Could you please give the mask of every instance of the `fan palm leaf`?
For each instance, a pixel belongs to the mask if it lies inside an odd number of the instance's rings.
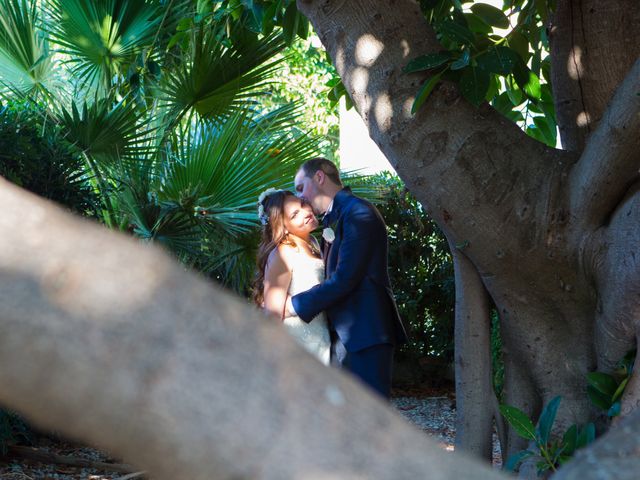
[[[113,77],[121,72],[134,60],[136,55],[152,44],[156,36],[163,15],[158,2],[138,0],[51,0],[50,16],[53,20],[50,35],[60,46],[62,52],[68,56],[68,62],[73,64],[73,73],[87,86],[97,84],[106,89],[110,87]]]
[[[231,234],[245,233],[257,224],[256,200],[261,191],[270,186],[285,187],[290,185],[299,161],[312,155],[317,151],[317,140],[307,136],[291,137],[281,126],[291,121],[297,110],[292,106],[285,106],[270,114],[256,116],[249,110],[241,110],[221,122],[209,122],[198,128],[181,148],[180,158],[169,165],[165,176],[167,180],[158,195],[164,200],[175,203],[208,223],[216,224]]]
[[[161,88],[163,98],[168,110],[168,117],[177,121],[187,114],[191,115],[195,112],[202,118],[213,118],[245,107],[258,90],[265,87],[272,79],[280,60],[273,60],[274,56],[285,47],[281,36],[273,34],[258,41],[238,38],[233,42],[224,40],[223,34],[219,27],[204,25],[193,30],[189,50],[183,62],[167,74],[166,82]]]
[[[0,4],[0,79],[5,91],[10,91],[21,96],[29,96],[37,98],[39,94],[48,97],[55,85],[55,78],[52,59],[47,42],[39,29],[40,21],[36,7],[36,1],[29,3],[25,0],[2,0]]]

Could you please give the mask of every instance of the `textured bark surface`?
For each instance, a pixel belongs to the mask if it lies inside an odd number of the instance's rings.
[[[456,403],[456,449],[469,451],[491,461],[493,456],[492,442],[493,438],[493,423],[495,408],[491,401],[494,396],[493,391],[491,363],[491,330],[489,310],[489,299],[481,279],[473,265],[454,245],[450,245],[454,262],[456,293],[455,318],[455,363]]]
[[[157,249],[107,231],[97,225],[80,220],[0,179],[0,201],[5,209],[0,219],[0,378],[0,403],[25,415],[31,422],[102,448],[149,473],[150,478],[199,480],[253,478],[294,479],[433,478],[504,478],[500,473],[460,454],[444,454],[437,445],[349,377],[334,369],[324,367],[293,342],[282,326],[262,317],[249,305],[190,273]]]
[[[574,151],[582,151],[587,138],[596,128],[611,97],[611,93],[626,75],[633,62],[640,56],[640,10],[636,0],[559,0],[549,28],[551,48],[553,59],[552,79],[558,121],[563,148]]]
[[[637,194],[634,190],[640,165],[637,97],[631,67],[636,60],[640,33],[640,18],[636,8],[630,15],[624,7],[630,2],[606,2],[607,8],[591,2],[568,2],[601,12],[587,18],[557,14],[553,42],[560,51],[569,51],[571,33],[579,30],[600,40],[614,28],[609,41],[590,47],[589,75],[584,78],[581,95],[564,98],[561,86],[556,97],[559,118],[586,93],[594,99],[588,106],[593,134],[582,153],[583,140],[575,140],[574,152],[550,149],[530,138],[487,105],[474,109],[461,97],[455,85],[441,83],[414,117],[409,111],[424,74],[402,74],[401,69],[412,58],[441,50],[433,31],[422,18],[417,3],[411,0],[298,1],[299,8],[308,16],[329,53],[371,135],[412,192],[442,228],[453,245],[464,245],[463,253],[476,269],[501,316],[506,373],[503,401],[536,417],[544,404],[557,395],[564,397],[556,420],[559,430],[589,420],[594,413],[585,393],[585,374],[634,343],[638,331],[640,270],[632,249],[638,245]],[[571,77],[567,60],[559,52],[552,63],[557,84]],[[618,85],[626,76],[630,88],[621,88],[618,97],[605,109]],[[474,435],[461,439],[463,445],[482,445],[482,439]],[[483,398],[482,390],[458,392],[462,398]],[[507,441],[508,452],[523,446],[513,434]],[[604,331],[608,339],[617,344],[598,346]],[[615,68],[604,54],[615,48]],[[606,17],[607,29],[597,25],[596,17]],[[606,286],[619,280],[617,292]],[[560,121],[565,129],[571,122],[565,119]]]

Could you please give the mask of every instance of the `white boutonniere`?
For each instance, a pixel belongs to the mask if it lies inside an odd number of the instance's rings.
[[[332,243],[335,239],[335,234],[332,228],[328,227],[323,229],[322,236],[325,241],[329,243]]]

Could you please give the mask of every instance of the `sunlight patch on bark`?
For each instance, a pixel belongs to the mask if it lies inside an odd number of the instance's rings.
[[[400,45],[401,49],[402,47],[403,57],[405,59],[409,57],[411,50],[411,49],[408,42],[405,40],[401,40]]]
[[[574,80],[578,80],[584,73],[584,68],[582,62],[582,49],[577,45],[573,47],[571,52],[568,58],[567,69],[570,78]]]
[[[589,113],[584,111],[580,113],[579,113],[576,119],[576,125],[580,127],[584,127],[590,124],[591,122],[591,117]]]
[[[358,65],[365,66],[372,66],[380,55],[384,48],[384,44],[378,40],[371,34],[367,34],[360,37],[357,42],[355,49],[355,58]]]
[[[369,79],[369,74],[367,69],[362,67],[358,67],[353,70],[352,76],[352,83],[351,81],[352,88],[352,92],[357,94],[362,93],[366,91]]]
[[[378,97],[375,103],[374,110],[374,114],[379,128],[382,133],[386,133],[390,129],[391,125],[391,121],[393,114],[393,106],[390,98],[388,94],[382,92]]]

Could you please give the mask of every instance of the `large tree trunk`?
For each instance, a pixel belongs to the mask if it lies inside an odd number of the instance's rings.
[[[161,251],[72,216],[0,179],[0,317],[0,402],[26,416],[31,422],[98,446],[144,470],[155,480],[198,480],[256,478],[286,479],[361,478],[498,479],[503,475],[462,455],[444,454],[440,447],[390,409],[387,403],[338,370],[324,367],[298,346],[278,323],[259,314],[257,310],[178,265]]]
[[[593,95],[593,104],[587,100],[591,134],[584,142],[575,131],[574,152],[555,150],[536,142],[486,104],[475,109],[462,98],[455,84],[441,83],[414,117],[409,111],[424,74],[403,74],[401,68],[412,58],[441,50],[432,29],[424,21],[417,3],[411,0],[298,1],[299,8],[308,16],[331,57],[369,132],[411,191],[417,196],[453,244],[461,245],[499,311],[503,328],[506,374],[503,400],[536,417],[542,406],[557,394],[563,397],[557,424],[559,429],[590,419],[593,412],[585,392],[585,374],[599,364],[607,368],[624,349],[634,344],[640,321],[640,270],[634,250],[639,240],[637,187],[640,145],[639,62],[630,70],[640,46],[640,21],[636,10],[621,22],[623,1],[612,11],[599,7],[600,15],[611,15],[613,35],[584,18],[563,14],[568,6],[560,2],[554,41],[560,51],[571,50],[566,36],[579,29],[625,60],[609,70],[600,50],[589,59],[589,75],[581,80],[580,98]],[[569,105],[575,110],[565,116],[558,112],[564,130],[576,116],[575,102],[561,98],[569,90],[556,86],[561,95],[556,101],[558,111]],[[554,79],[570,78],[567,61],[560,53],[553,61]],[[461,441],[464,446],[484,445],[474,433]],[[520,446],[512,436],[505,449],[512,451]],[[482,391],[457,392],[464,399]],[[570,17],[573,27],[562,26],[563,17]],[[614,89],[626,78],[615,98],[611,100]]]

